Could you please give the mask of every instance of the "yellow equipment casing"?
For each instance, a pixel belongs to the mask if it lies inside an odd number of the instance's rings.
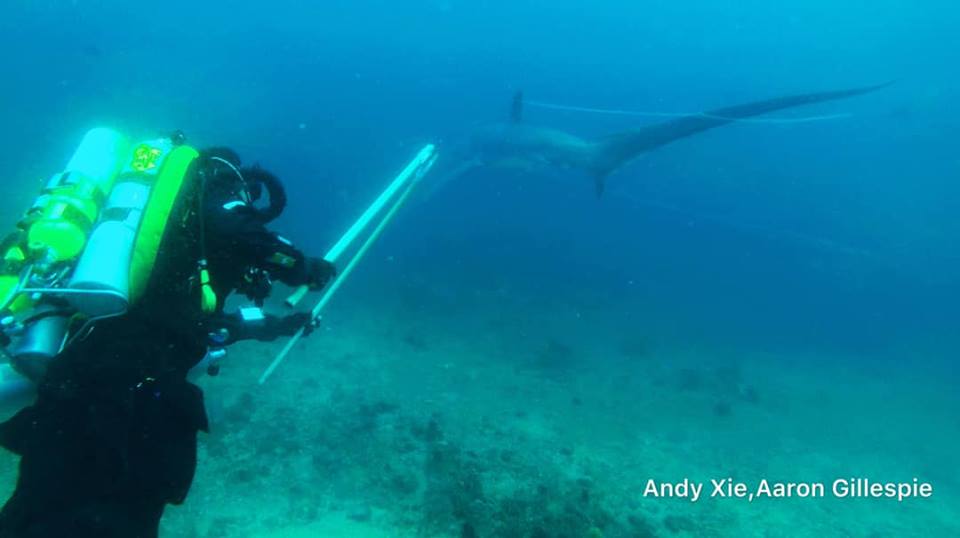
[[[120,133],[107,128],[96,128],[87,132],[63,172],[55,175],[47,182],[41,194],[17,225],[19,231],[9,236],[0,249],[0,309],[10,308],[21,285],[22,271],[30,265],[32,276],[40,278],[56,278],[44,272],[60,270],[55,265],[75,259],[84,249],[91,229],[97,220],[104,201],[109,193],[129,151],[129,143]]]

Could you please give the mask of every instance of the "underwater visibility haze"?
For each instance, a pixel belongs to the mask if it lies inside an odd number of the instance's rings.
[[[218,376],[201,378],[212,430],[201,437],[197,475],[185,504],[166,509],[160,535],[204,538],[286,536],[514,538],[960,536],[960,397],[958,390],[960,271],[960,75],[955,69],[960,5],[940,0],[824,1],[473,1],[185,2],[145,6],[114,0],[10,1],[0,7],[0,167],[6,179],[0,214],[11,231],[49,176],[61,170],[87,129],[105,125],[144,139],[181,129],[195,147],[228,146],[277,174],[287,187],[287,211],[271,226],[309,253],[323,254],[425,143],[436,143],[439,160],[326,309],[319,328],[298,344],[266,384],[256,380],[285,342],[243,342],[231,348]],[[824,495],[711,496],[713,479],[757,490],[759,484],[825,484]],[[835,480],[931,485],[932,495],[895,498],[838,493]],[[18,460],[0,455],[0,490],[13,491]],[[282,312],[289,290],[278,285],[266,308]],[[686,488],[705,486],[696,501]]]

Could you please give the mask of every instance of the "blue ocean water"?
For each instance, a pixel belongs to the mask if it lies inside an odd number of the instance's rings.
[[[775,118],[840,114],[844,117],[805,123],[735,123],[652,151],[610,176],[606,195],[597,200],[590,177],[565,170],[475,170],[410,203],[346,288],[329,316],[344,349],[382,349],[382,339],[399,338],[411,362],[429,363],[417,350],[444,355],[436,361],[476,374],[443,389],[455,393],[465,385],[530,386],[539,380],[484,377],[483,367],[457,362],[460,347],[488,354],[485,367],[510,369],[534,356],[573,357],[579,368],[545,376],[589,404],[607,397],[579,377],[616,377],[629,368],[611,349],[643,348],[665,380],[700,363],[707,372],[736,362],[766,401],[806,408],[799,393],[819,395],[860,420],[866,440],[877,434],[875,452],[846,441],[813,441],[799,434],[797,445],[838,457],[837,469],[878,469],[884,453],[901,466],[888,480],[923,475],[941,482],[940,499],[958,499],[957,459],[944,460],[960,434],[955,391],[960,291],[960,181],[957,52],[960,8],[946,1],[598,1],[333,1],[311,4],[294,1],[136,4],[111,0],[10,1],[0,8],[0,117],[5,120],[0,160],[9,188],[0,210],[10,226],[36,195],[40,180],[61,167],[86,128],[104,123],[147,136],[182,128],[197,146],[228,145],[283,177],[291,199],[277,226],[307,251],[321,254],[424,143],[438,143],[442,155],[481,124],[506,120],[513,93],[521,89],[528,99],[573,107],[668,112],[696,111],[791,94],[896,82],[875,94],[773,114]],[[830,508],[797,534],[767,519],[751,525],[747,507],[736,522],[696,513],[693,531],[659,512],[655,500],[638,499],[655,535],[726,536],[790,536],[820,533]],[[592,139],[661,120],[527,106],[524,121]],[[930,522],[944,537],[960,528],[956,515],[928,516],[921,505],[873,536],[906,536]],[[715,390],[702,372],[643,408],[623,411],[624,424],[673,406],[701,405],[683,399],[684,390]],[[412,524],[419,511],[410,507],[405,519],[385,509],[354,521],[419,528],[422,535],[456,535],[465,527]],[[914,423],[928,421],[939,436],[895,446],[879,433],[894,414],[901,439]],[[743,432],[765,421],[811,426],[771,403],[763,420],[733,412]],[[444,407],[447,424],[468,419],[493,392]],[[239,522],[229,536],[251,535],[282,524]],[[619,526],[597,520],[586,531],[626,536]],[[702,398],[726,404],[740,380]],[[468,521],[483,536],[513,536],[482,521]],[[385,394],[406,394],[399,377],[383,382]],[[788,378],[805,387],[795,394],[776,381],[765,389],[764,381]],[[516,405],[562,415],[548,400]],[[410,406],[410,421],[429,416],[427,404]],[[847,521],[844,536],[867,536],[865,529]],[[496,485],[483,484],[490,503],[499,502]],[[899,414],[880,403],[903,396]],[[679,412],[671,424],[700,425]],[[763,452],[750,462],[762,468],[771,456]],[[626,402],[643,384],[621,388]],[[695,434],[664,443],[695,444]],[[250,358],[268,353],[244,347]],[[248,387],[224,395],[230,402]]]

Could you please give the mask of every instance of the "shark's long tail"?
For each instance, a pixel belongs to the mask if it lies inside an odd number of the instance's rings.
[[[659,124],[619,133],[602,138],[594,142],[594,153],[590,167],[595,180],[598,195],[603,193],[606,178],[609,174],[641,154],[679,139],[743,119],[789,108],[852,97],[873,92],[892,84],[888,82],[883,84],[853,89],[790,96],[734,106],[691,115]]]

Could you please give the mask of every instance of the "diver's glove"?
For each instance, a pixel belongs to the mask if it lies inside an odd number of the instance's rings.
[[[265,328],[274,334],[273,338],[280,336],[293,336],[300,328],[304,328],[304,336],[310,334],[316,326],[316,322],[308,312],[298,312],[280,318],[268,316]]]
[[[311,290],[319,290],[326,286],[337,274],[336,267],[330,262],[321,258],[310,257],[305,260],[306,265],[307,283]]]
[[[301,328],[305,329],[304,336],[310,334],[317,325],[310,313],[300,312],[281,317],[265,314],[262,319],[254,322],[244,320],[239,312],[223,315],[210,322],[210,337],[216,339],[215,344],[222,346],[230,345],[241,340],[272,341],[280,337],[292,336]]]
[[[306,312],[298,312],[282,317],[278,317],[270,315],[266,315],[261,325],[248,328],[248,338],[252,338],[260,341],[272,341],[279,337],[286,337],[293,336],[299,329],[304,328],[304,336],[308,335],[315,327],[316,323],[312,318],[311,314]]]

